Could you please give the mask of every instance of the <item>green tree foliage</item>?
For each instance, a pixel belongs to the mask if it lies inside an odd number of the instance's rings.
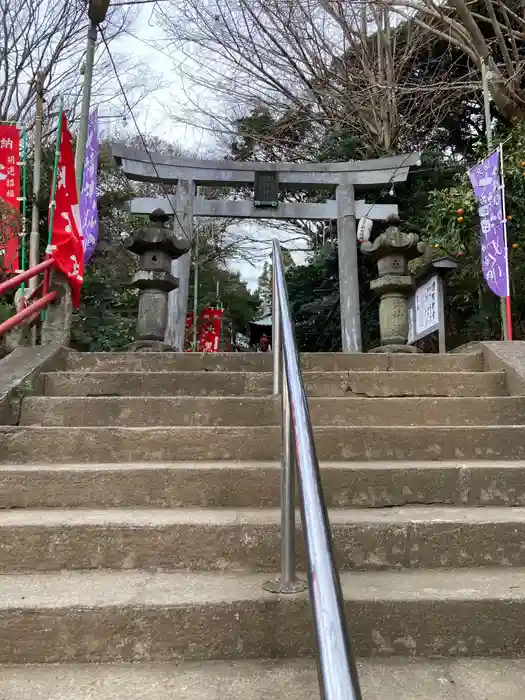
[[[71,346],[82,351],[112,351],[123,350],[134,338],[138,307],[138,292],[129,285],[136,267],[136,257],[126,249],[121,238],[123,231],[130,234],[135,227],[147,225],[147,221],[133,217],[122,207],[133,193],[127,180],[119,172],[113,162],[108,146],[104,145],[101,150],[100,166],[98,178],[99,240],[97,248],[86,269],[80,307],[73,315]]]
[[[262,305],[267,308],[271,307],[272,299],[272,263],[269,261],[265,261],[264,263],[262,272],[258,280],[258,294]],[[292,254],[287,248],[282,248],[283,267],[286,274],[295,269],[296,265],[293,259]]]
[[[460,267],[448,281],[447,313],[449,333],[456,342],[479,339],[501,338],[499,301],[488,289],[481,273],[480,227],[473,190],[465,166],[460,173],[456,174],[451,185],[439,190],[430,191],[425,232],[429,242],[435,249],[435,254],[457,254]],[[495,141],[504,140],[504,171],[507,213],[511,220],[507,222],[513,311],[514,333],[517,338],[524,338],[525,332],[522,321],[525,311],[525,168],[521,165],[525,160],[525,126],[523,122],[512,126],[506,126],[498,132]],[[486,152],[481,143],[475,160],[483,158]],[[457,210],[463,210],[461,218]]]

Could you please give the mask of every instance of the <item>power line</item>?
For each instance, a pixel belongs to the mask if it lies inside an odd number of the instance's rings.
[[[154,4],[167,1],[168,0],[128,0],[121,2],[112,4],[112,7],[116,7],[134,5],[139,5]]]
[[[161,178],[155,163],[149,150],[146,142],[139,127],[132,108],[126,94],[113,57],[110,50],[102,27],[100,27],[101,36],[106,49],[121,92],[128,111],[132,119],[145,151],[153,167],[159,183],[163,189],[167,200],[182,232],[188,242],[191,246],[192,239],[185,230],[176,210],[172,204],[171,197],[167,191]]]
[[[144,39],[132,32],[128,29],[121,29],[114,23],[108,20],[108,24],[111,24],[112,26],[140,42],[150,49],[156,51],[160,53],[169,59],[173,61],[173,56],[166,51],[160,48],[154,44]],[[171,40],[166,39],[162,41],[167,41],[171,43]],[[157,42],[161,39],[156,39]]]
[[[387,187],[394,184],[394,179],[401,168],[404,167],[407,161],[414,153],[408,153],[399,165],[395,169],[388,181],[385,183],[385,187]],[[368,216],[372,210],[374,206],[379,202],[379,198],[375,198],[377,199],[370,205],[366,214],[363,218],[368,218]]]

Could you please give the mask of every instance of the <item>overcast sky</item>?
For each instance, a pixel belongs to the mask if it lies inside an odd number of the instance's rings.
[[[183,115],[188,104],[183,96],[191,88],[191,97],[205,108],[211,105],[211,96],[196,91],[193,87],[183,83],[179,74],[173,69],[176,59],[175,54],[171,61],[161,30],[149,23],[150,9],[146,7],[141,13],[140,19],[136,21],[131,35],[127,35],[115,43],[115,51],[132,53],[135,58],[141,57],[152,73],[158,75],[162,84],[160,88],[152,90],[134,111],[134,115],[143,134],[153,134],[178,144],[183,150],[203,158],[221,158],[225,155],[224,148],[218,144],[211,131],[189,125],[181,119],[177,119],[177,114]],[[251,289],[255,289],[265,260],[270,258],[271,240],[276,234],[282,241],[290,238],[289,232],[285,233],[273,228],[266,228],[255,222],[247,222],[235,227],[235,232],[242,237],[247,226],[251,236],[260,239],[252,248],[251,262],[233,261],[231,265],[232,269],[239,270]],[[305,259],[306,241],[295,241],[289,246],[296,262],[301,264]],[[128,119],[126,125],[120,121],[112,126],[114,131],[121,130],[132,136],[137,135],[133,120]],[[122,113],[126,109],[122,103]]]

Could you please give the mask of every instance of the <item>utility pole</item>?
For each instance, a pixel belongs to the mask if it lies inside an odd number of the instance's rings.
[[[493,150],[493,144],[492,123],[490,107],[491,96],[490,95],[489,82],[491,74],[484,60],[482,60],[481,66],[484,112],[486,137],[487,153],[490,154]],[[506,297],[500,297],[500,309],[502,336],[505,341],[508,340],[507,321]],[[503,170],[503,163],[500,163],[500,166]],[[511,274],[509,270],[507,274]]]
[[[38,72],[35,77],[35,118],[33,175],[31,228],[29,240],[29,260],[28,265],[29,269],[36,266],[40,261],[40,236],[39,231],[40,215],[38,202],[39,198],[41,179],[42,151],[43,113],[44,72]],[[37,287],[40,279],[36,276],[29,280],[26,293],[31,294]],[[37,329],[34,325],[31,329],[31,343],[34,347],[37,342]]]
[[[88,16],[90,20],[90,24],[87,35],[86,59],[85,63],[81,113],[76,147],[75,162],[77,189],[79,193],[81,192],[84,159],[87,136],[93,76],[94,58],[97,39],[97,26],[104,21],[110,4],[110,0],[89,0],[88,9]]]
[[[42,123],[43,109],[43,87],[44,75],[42,72],[38,72],[35,77],[36,100],[35,117],[33,182],[32,191],[32,210],[31,227],[29,247],[29,268],[36,266],[39,262],[39,245],[40,241],[39,230],[39,220],[40,216],[38,202],[41,178],[42,148],[42,133],[43,127]],[[37,288],[38,282],[37,277],[33,277],[29,282],[29,290],[32,291]]]

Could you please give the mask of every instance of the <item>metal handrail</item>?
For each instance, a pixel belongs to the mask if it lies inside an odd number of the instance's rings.
[[[51,271],[55,264],[54,259],[50,257],[32,268],[16,275],[0,284],[0,297],[6,292],[15,289],[25,282],[39,275],[43,272],[44,276],[43,280],[29,296],[21,298],[19,307],[16,313],[11,317],[2,323],[0,323],[0,338],[8,332],[24,324],[35,322],[40,316],[40,312],[45,310],[57,297],[57,293],[55,290],[49,291],[50,279]],[[37,293],[41,293],[41,297],[37,299]]]
[[[308,588],[314,624],[320,689],[322,700],[362,700],[356,667],[347,634],[342,593],[339,575],[335,566],[329,522],[322,490],[320,471],[316,453],[311,422],[290,311],[279,240],[273,239],[273,313],[272,338],[274,365],[274,394],[280,394],[282,402],[283,450],[281,477],[281,574],[278,580],[266,585],[267,590],[286,593],[304,589],[305,585],[296,577],[295,544],[294,472],[296,467],[299,482],[300,506],[307,559]]]

